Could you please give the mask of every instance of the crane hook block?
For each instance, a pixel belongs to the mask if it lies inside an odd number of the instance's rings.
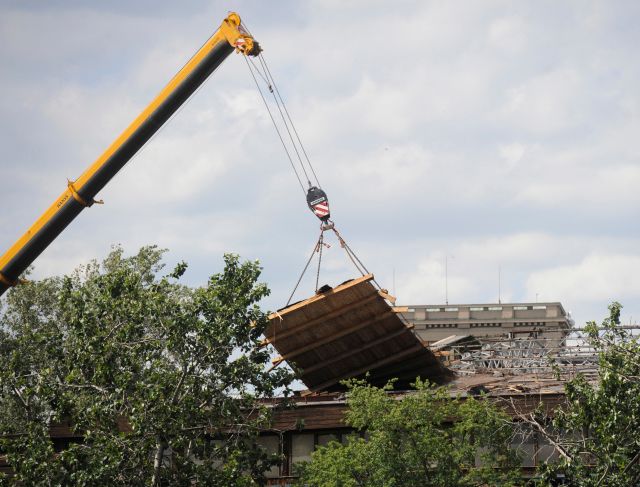
[[[306,197],[309,208],[322,222],[327,222],[330,217],[329,203],[325,192],[321,189],[315,186],[311,186],[308,191]]]

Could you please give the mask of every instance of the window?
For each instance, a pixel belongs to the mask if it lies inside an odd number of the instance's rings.
[[[280,440],[279,436],[273,435],[267,435],[258,437],[257,443],[269,454],[280,454]],[[266,476],[271,478],[280,476],[280,470],[279,465],[274,465],[271,469],[266,472]]]
[[[55,452],[59,453],[63,451],[68,449],[72,444],[83,444],[83,437],[65,437],[63,438],[56,438],[52,439],[53,445],[54,443],[54,448]],[[5,454],[4,452],[0,451],[0,454]]]
[[[547,306],[543,305],[536,305],[531,307],[533,308],[531,309],[536,310],[546,310],[547,308]]]
[[[470,311],[483,311],[486,309],[483,307],[469,307]]]
[[[320,446],[325,446],[331,442],[336,441],[345,444],[349,435],[353,434],[354,432],[350,430],[342,430],[340,431],[336,431],[320,433],[316,433],[314,438],[316,448]]]
[[[522,467],[535,467],[535,459],[537,447],[536,442],[536,437],[535,433],[529,429],[516,433],[512,439],[511,448],[516,450],[516,451],[521,457]]]
[[[297,433],[292,435],[292,442],[291,463],[294,464],[311,460],[311,454],[314,449],[314,433]]]
[[[327,434],[317,434],[316,437],[316,446],[325,446],[329,443],[333,441],[340,441],[340,435],[338,434],[329,433]]]
[[[470,325],[472,328],[487,327],[501,327],[502,325],[502,323],[473,323]]]
[[[426,308],[426,311],[429,312],[440,312],[441,310],[441,308]]]
[[[502,306],[491,306],[487,308],[489,309],[487,310],[492,311],[501,311],[503,309]]]
[[[514,306],[513,309],[518,311],[522,311],[527,310],[530,308],[527,306]]]
[[[458,308],[456,307],[448,307],[444,309],[444,311],[449,312],[457,312],[458,310]]]

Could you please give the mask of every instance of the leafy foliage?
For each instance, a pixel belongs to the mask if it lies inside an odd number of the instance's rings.
[[[154,247],[144,247],[133,257],[124,257],[122,249],[116,247],[100,265],[95,261],[66,277],[48,279],[15,288],[9,294],[0,319],[0,449],[5,452],[16,476],[3,482],[24,485],[114,485],[255,485],[274,461],[255,446],[257,431],[269,420],[266,410],[259,405],[258,398],[271,397],[278,388],[287,387],[291,377],[284,371],[265,373],[269,352],[257,346],[268,320],[257,304],[269,292],[265,285],[258,283],[260,268],[256,262],[241,263],[237,256],[226,255],[224,271],[211,277],[206,286],[194,289],[178,283],[187,266],[182,262],[168,275],[160,278],[162,251]],[[57,452],[50,438],[50,428],[66,423],[80,440]]]
[[[581,375],[566,384],[567,407],[557,412],[550,431],[544,431],[561,453],[561,460],[555,464],[544,466],[541,485],[547,485],[560,474],[570,485],[585,486],[636,486],[640,484],[640,338],[619,327],[621,305],[615,301],[609,307],[609,317],[599,326],[594,322],[589,322],[586,328],[588,344],[595,349],[599,357],[598,381],[592,384]]]
[[[497,485],[513,485],[518,476],[518,463],[514,453],[508,448],[512,434],[510,419],[484,398],[451,398],[447,390],[418,381],[415,392],[407,394],[400,399],[387,393],[389,388],[377,388],[358,381],[351,381],[349,385],[347,423],[367,436],[352,435],[344,445],[335,441],[313,453],[311,462],[302,466],[302,485],[330,487],[380,487],[399,487]]]

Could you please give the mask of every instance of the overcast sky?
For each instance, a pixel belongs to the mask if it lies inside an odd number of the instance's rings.
[[[402,304],[439,304],[445,301],[444,266],[447,259],[449,303],[497,302],[500,267],[502,302],[561,301],[579,323],[603,317],[612,299],[623,302],[626,321],[640,319],[640,123],[639,2],[539,1],[218,1],[0,1],[0,229],[0,252],[4,252],[65,188],[67,178],[76,179],[144,107],[215,29],[230,9],[238,11],[260,43],[329,199],[336,225],[380,283],[396,294]],[[184,259],[191,264],[186,281],[197,286],[220,269],[224,251],[260,260],[273,294],[264,304],[271,309],[283,306],[317,238],[318,222],[308,209],[243,60],[233,54],[179,113],[99,194],[106,204],[85,210],[36,262],[35,277],[66,273],[91,258],[102,258],[116,242],[131,253],[147,243],[169,248],[168,265]],[[331,236],[320,281],[335,284],[358,274]],[[313,292],[314,270],[297,295],[300,299]]]

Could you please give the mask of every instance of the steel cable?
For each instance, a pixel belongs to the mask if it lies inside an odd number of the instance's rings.
[[[332,229],[336,235],[339,240],[341,245],[345,250],[350,259],[354,264],[356,268],[364,277],[365,274],[371,274],[366,267],[347,243],[335,227]],[[373,281],[378,288],[382,289],[378,282],[377,282],[374,277]]]
[[[308,165],[313,175],[318,187],[322,187],[312,164],[305,148],[302,142],[298,132],[288,111],[275,81],[269,69],[262,52],[258,57],[261,62],[264,66],[265,72],[270,79],[274,89],[276,93],[282,104],[284,110],[288,118]]]
[[[271,80],[268,84],[275,103],[277,107],[286,130],[299,162],[301,168],[310,187],[311,186],[311,182],[296,144],[290,129],[286,118],[283,112],[284,101],[278,99],[275,92],[277,89],[275,82],[271,77]],[[264,64],[262,61],[261,56],[258,56],[263,67],[264,69]],[[269,76],[265,70],[265,73],[269,79]],[[282,108],[281,105],[280,100],[282,103]]]
[[[318,264],[316,276],[316,281],[315,290],[317,294],[319,287],[319,281],[322,259],[322,254],[324,243],[324,230],[321,230],[320,239],[319,237],[318,246],[318,250],[317,250],[319,254]]]
[[[295,165],[284,140],[281,134],[275,119],[272,114],[268,104],[261,90],[257,79],[251,67],[251,64],[245,55],[245,60],[252,77],[264,104],[278,136],[281,142],[291,166],[303,192],[306,197],[306,191],[301,179],[295,167]]]
[[[299,285],[309,266],[315,254],[318,250],[318,247],[323,238],[323,231],[322,229],[319,238],[315,245],[311,255],[308,260],[289,298],[285,306],[288,307]]]
[[[311,182],[309,178],[303,161],[298,151],[297,146],[289,130],[287,122],[282,111],[283,110],[295,135],[301,150],[305,158],[318,187],[321,187],[319,180],[305,148],[293,121],[287,109],[283,98],[281,95],[274,78],[268,66],[264,56],[261,51],[258,56],[259,61],[264,71],[264,76],[257,66],[251,61],[259,75],[265,82],[273,96],[289,135],[292,144],[298,157],[302,169],[311,187]],[[244,21],[242,22],[243,27],[252,37],[253,35]],[[282,110],[280,107],[282,104]]]

